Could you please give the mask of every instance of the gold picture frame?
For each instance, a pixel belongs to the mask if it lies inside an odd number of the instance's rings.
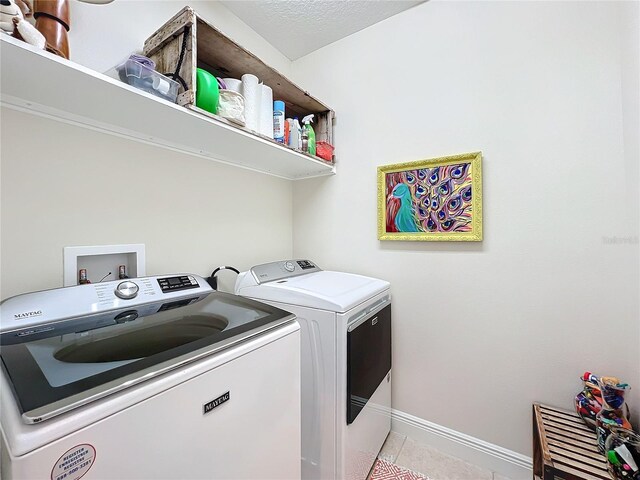
[[[482,241],[482,156],[481,151],[383,166],[377,168],[378,196],[378,240],[415,241]]]

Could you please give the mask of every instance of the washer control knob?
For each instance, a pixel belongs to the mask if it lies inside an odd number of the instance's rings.
[[[118,284],[114,292],[116,296],[122,299],[131,299],[136,297],[138,293],[139,289],[138,285],[131,281],[125,281]]]
[[[286,270],[289,272],[294,272],[295,268],[295,264],[293,262],[289,261],[286,261],[284,265],[285,270]]]

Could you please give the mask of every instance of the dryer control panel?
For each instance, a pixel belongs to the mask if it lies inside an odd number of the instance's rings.
[[[269,263],[252,267],[251,272],[258,284],[275,281],[315,272],[321,271],[321,269],[311,261],[304,259],[289,260]]]

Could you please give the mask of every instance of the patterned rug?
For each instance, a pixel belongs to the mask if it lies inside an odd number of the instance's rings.
[[[370,477],[368,478],[371,480],[428,480],[428,477],[418,473],[400,467],[383,459],[378,458],[375,463]]]

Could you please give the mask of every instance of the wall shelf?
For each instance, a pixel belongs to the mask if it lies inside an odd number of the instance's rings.
[[[207,117],[129,86],[119,81],[75,63],[34,48],[7,35],[1,35],[0,40],[0,104],[5,107],[34,114],[113,135],[291,180],[336,174],[334,165],[290,149],[271,140],[254,135],[215,118]]]

